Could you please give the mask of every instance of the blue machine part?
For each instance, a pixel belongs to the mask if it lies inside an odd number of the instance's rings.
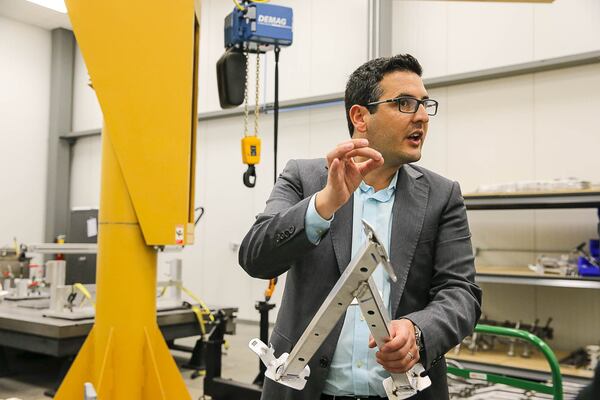
[[[589,277],[600,277],[600,269],[598,266],[594,265],[588,260],[584,257],[579,256],[578,259],[578,271],[580,276]]]
[[[236,8],[225,19],[225,47],[230,48],[236,46],[243,47],[247,46],[254,51],[266,51],[272,49],[275,44],[281,47],[291,45],[293,40],[292,24],[293,18],[293,10],[287,7],[261,3],[250,3],[243,11]]]

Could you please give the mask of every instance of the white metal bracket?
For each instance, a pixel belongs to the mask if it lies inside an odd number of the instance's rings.
[[[278,359],[274,355],[274,349],[257,339],[251,340],[249,346],[260,358],[267,368],[265,376],[277,382],[302,391],[310,374],[308,363],[333,329],[348,307],[356,298],[366,322],[379,348],[383,346],[389,335],[390,319],[380,294],[371,276],[380,263],[384,268],[393,282],[397,279],[386,251],[374,230],[367,222],[362,220],[367,239],[365,245],[352,260],[315,315],[290,353],[283,353]],[[405,399],[430,386],[431,382],[421,364],[417,364],[405,374],[393,374],[382,382],[389,399],[394,400]]]

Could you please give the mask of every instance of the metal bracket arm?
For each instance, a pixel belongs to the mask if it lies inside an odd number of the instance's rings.
[[[397,279],[385,249],[372,227],[363,219],[363,226],[368,240],[359,253],[354,257],[317,312],[290,353],[283,353],[278,359],[274,355],[274,348],[267,346],[258,339],[253,339],[248,346],[261,358],[267,369],[265,375],[275,381],[298,390],[302,390],[310,373],[308,363],[333,329],[350,304],[356,297],[362,313],[378,346],[382,347],[389,336],[389,316],[371,275],[380,263],[384,267],[393,282]],[[426,376],[421,376],[425,371],[421,364],[417,364],[405,374],[393,374],[383,382],[388,397],[393,400],[405,399],[430,386],[432,381]]]

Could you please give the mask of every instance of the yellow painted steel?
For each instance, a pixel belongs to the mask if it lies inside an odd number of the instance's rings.
[[[196,115],[194,83],[196,43],[194,0],[169,0],[66,0],[75,35],[85,61],[104,116],[104,126],[111,133],[114,149],[147,244],[160,245],[189,244],[193,239],[193,151]],[[183,243],[177,239],[176,232],[181,226],[184,230]]]
[[[55,397],[60,400],[81,399],[85,382],[93,383],[101,400],[182,400],[191,398],[156,323],[156,251],[153,245],[188,244],[192,241],[195,136],[196,128],[196,88],[198,27],[195,19],[193,0],[154,0],[150,2],[135,0],[66,0],[75,33],[104,115],[105,124],[102,137],[102,173],[98,244],[96,316],[95,324]]]

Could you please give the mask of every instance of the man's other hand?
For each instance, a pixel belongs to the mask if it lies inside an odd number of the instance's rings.
[[[414,326],[409,319],[391,320],[390,327],[390,336],[376,354],[376,361],[380,364],[389,372],[394,373],[404,373],[411,369],[419,360],[419,353],[416,342]],[[375,341],[371,335],[369,342],[369,348],[377,347]]]
[[[375,169],[383,165],[384,161],[382,155],[377,151],[369,147],[369,143],[367,139],[352,139],[341,143],[334,148],[327,156],[328,169],[328,176],[327,183],[324,189],[318,192],[315,201],[316,209],[320,216],[326,219],[330,219],[336,211],[344,205],[360,184],[364,176]],[[359,157],[367,160],[360,162],[355,162],[352,157]]]

